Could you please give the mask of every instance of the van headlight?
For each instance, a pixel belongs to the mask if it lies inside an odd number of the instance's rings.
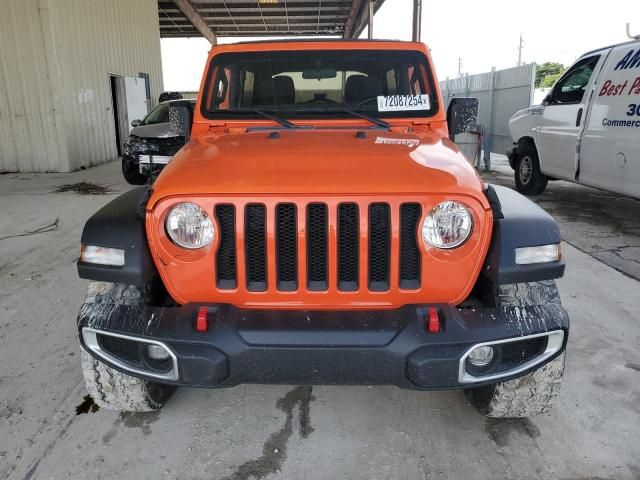
[[[215,234],[212,220],[202,208],[196,204],[188,202],[176,204],[169,212],[166,218],[165,226],[167,234],[175,244],[181,247],[189,249],[197,249],[208,245],[213,241]]]
[[[451,249],[462,245],[469,237],[473,228],[473,219],[469,209],[460,202],[452,201],[445,201],[435,206],[430,212],[425,219],[422,226],[422,238],[426,246],[432,246],[443,249]]]

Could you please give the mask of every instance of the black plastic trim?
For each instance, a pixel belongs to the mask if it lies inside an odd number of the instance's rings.
[[[515,248],[555,244],[559,244],[561,240],[560,230],[554,219],[539,206],[514,190],[503,186],[491,185],[492,194],[487,188],[487,195],[493,209],[497,199],[502,218],[494,218],[493,233],[490,247],[488,251],[482,273],[496,284],[505,284],[538,281],[563,277],[565,267],[565,260],[529,265],[516,265],[515,260]]]
[[[148,246],[145,224],[145,208],[151,192],[148,186],[133,189],[116,198],[103,207],[86,222],[81,237],[81,244],[123,249],[125,253],[125,265],[120,267],[91,264],[78,260],[77,267],[80,278],[101,281],[130,284],[142,286],[148,283],[157,273]]]
[[[209,329],[205,332],[196,332],[194,319],[202,305],[190,304],[179,307],[153,307],[118,305],[104,305],[97,315],[94,305],[86,304],[81,307],[78,322],[80,332],[83,327],[161,342],[170,348],[177,358],[179,380],[165,382],[188,386],[211,387],[228,387],[245,383],[318,385],[327,384],[394,385],[409,389],[433,389],[468,388],[469,384],[459,382],[459,365],[464,353],[475,344],[511,338],[518,338],[560,329],[568,336],[569,317],[561,305],[519,307],[460,309],[447,305],[409,305],[393,310],[328,311],[244,310],[225,304],[208,304]],[[425,321],[432,306],[438,309],[442,327],[439,333],[431,334],[425,330]],[[538,364],[530,369],[505,378],[516,378],[542,365]],[[491,381],[473,383],[474,388]]]

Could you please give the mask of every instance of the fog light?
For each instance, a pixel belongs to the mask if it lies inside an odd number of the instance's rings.
[[[162,346],[154,344],[149,344],[147,347],[147,354],[150,359],[160,361],[167,360],[170,356],[169,352]]]
[[[479,367],[484,367],[491,363],[493,359],[494,355],[494,351],[493,347],[489,346],[480,346],[471,351],[468,357],[468,361],[474,366]]]

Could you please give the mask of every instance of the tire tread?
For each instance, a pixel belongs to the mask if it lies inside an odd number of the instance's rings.
[[[562,382],[565,364],[565,351],[536,370],[521,377],[497,383],[487,386],[466,390],[467,395],[476,408],[487,417],[498,418],[518,418],[527,417],[547,412],[553,405],[558,395]],[[536,282],[511,284],[498,286],[496,290],[497,306],[514,306],[521,307],[533,305],[561,304],[555,281],[548,280]]]
[[[162,407],[174,391],[175,387],[158,383],[132,376],[114,369],[98,359],[81,347],[81,363],[86,386],[89,394],[100,407],[108,410],[138,412],[146,412],[156,410]],[[105,304],[136,305],[144,301],[144,291],[134,285],[117,284],[105,282],[90,282],[84,304],[93,305]]]

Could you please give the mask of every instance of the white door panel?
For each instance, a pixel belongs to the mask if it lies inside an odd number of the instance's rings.
[[[579,127],[575,125],[580,110],[584,111],[584,103],[568,105],[549,105],[545,107],[539,134],[538,146],[542,173],[552,177],[573,180],[575,171],[575,154]]]
[[[593,95],[593,105],[589,113],[587,124],[581,143],[579,183],[640,198],[640,42],[618,46],[612,51],[608,58]]]
[[[125,92],[127,108],[127,120],[128,118],[129,131],[133,128],[130,123],[134,120],[141,120],[147,115],[148,111],[146,92],[146,82],[144,78],[130,77],[125,77],[124,80]]]
[[[571,180],[575,179],[578,139],[584,124],[588,101],[595,76],[594,72],[598,71],[602,61],[602,56],[598,54],[582,58],[565,73],[554,86],[550,94],[549,100],[545,106],[537,140],[541,171],[551,177]]]

